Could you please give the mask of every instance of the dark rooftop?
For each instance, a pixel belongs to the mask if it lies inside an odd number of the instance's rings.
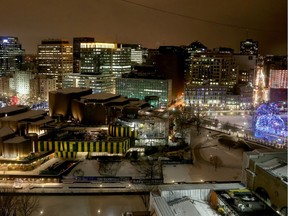
[[[60,93],[65,94],[78,93],[88,91],[90,90],[92,93],[92,89],[88,88],[72,87],[68,88],[60,89],[56,91],[50,91],[53,93]]]

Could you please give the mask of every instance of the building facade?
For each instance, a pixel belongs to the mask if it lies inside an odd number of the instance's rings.
[[[226,105],[227,88],[226,86],[208,85],[199,86],[191,85],[186,85],[185,87],[184,98],[185,106],[187,106],[194,107],[199,105],[202,106],[206,106],[210,108],[213,108],[217,109],[222,107]]]
[[[64,40],[43,40],[39,46],[38,44],[38,73],[44,75],[45,75],[56,78],[57,86],[58,89],[62,88],[62,76],[65,74],[72,73],[73,69],[73,57],[72,46],[68,41]]]
[[[116,94],[120,94],[128,97],[129,98],[137,98],[141,100],[145,100],[147,97],[152,96],[157,96],[159,99],[159,106],[162,107],[167,107],[170,103],[172,100],[172,80],[168,79],[144,78],[135,78],[123,77],[121,78],[117,78],[116,81]]]
[[[108,87],[113,86],[109,93],[115,93],[115,78],[120,77],[122,74],[131,72],[131,49],[119,48],[116,43],[104,43],[92,42],[90,43],[81,43],[80,47],[81,57],[81,62],[80,73],[83,74],[93,76],[94,79],[91,84],[93,87],[93,82],[95,81],[96,88],[93,92],[108,92]],[[106,89],[101,89],[101,84]],[[99,80],[100,86],[96,87],[98,84]]]
[[[239,68],[238,83],[241,84],[253,83],[255,77],[255,73],[257,65],[257,56],[255,55],[238,54],[234,54],[235,61]]]
[[[49,93],[50,91],[54,91],[57,89],[56,80],[57,79],[47,77],[46,75],[39,75],[30,80],[30,98],[34,101],[41,100],[48,101],[49,97]]]
[[[90,42],[94,42],[94,38],[92,37],[75,37],[77,38],[73,38],[73,73],[80,73],[80,63],[81,59],[80,54],[80,45],[81,43]]]
[[[73,73],[71,74],[67,74],[63,76],[63,88],[79,87],[84,88],[91,88],[93,93],[114,93],[115,91],[115,81],[114,83],[110,74],[96,75],[82,74],[77,73]]]
[[[207,53],[195,54],[191,60],[191,65],[189,73],[190,80],[188,80],[188,83],[194,85],[205,85],[209,84],[210,85],[227,86],[229,91],[231,91],[237,82],[238,70],[235,60],[232,54],[229,53],[225,54],[220,53],[216,53],[210,52],[212,53]]]

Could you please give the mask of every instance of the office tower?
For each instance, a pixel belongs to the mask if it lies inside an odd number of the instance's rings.
[[[72,74],[67,74],[63,76],[63,88],[80,87],[86,88],[90,88],[92,89],[92,93],[114,93],[115,91],[115,81],[114,83],[112,77],[110,74],[98,75],[82,74],[76,73],[70,73]]]
[[[80,73],[80,60],[81,62],[80,53],[80,45],[81,43],[90,42],[94,42],[94,38],[90,37],[76,37],[74,38],[73,39],[73,73]]]
[[[14,72],[18,69],[20,69],[20,67],[23,61],[23,56],[25,51],[22,48],[20,43],[19,42],[17,37],[7,36],[0,36],[0,73],[1,75],[6,74],[10,74],[8,73]]]
[[[47,101],[48,101],[49,97],[49,93],[50,91],[54,91],[57,89],[56,86],[56,79],[47,77],[46,75],[39,75],[30,80],[30,97],[34,103],[40,100]]]
[[[114,75],[119,78],[124,73],[131,72],[131,55],[130,50],[125,49],[121,48],[117,48],[117,43],[101,43],[95,42],[93,43],[81,43],[80,47],[81,57],[81,74],[103,75],[107,74]]]
[[[240,53],[243,54],[254,55],[258,55],[258,41],[253,41],[252,39],[248,39],[245,41],[241,41],[240,44]]]
[[[198,41],[194,41],[196,42],[192,42],[190,45],[186,46],[183,46],[183,49],[185,49],[185,61],[184,72],[185,82],[189,81],[189,72],[191,69],[191,60],[194,55],[194,54],[198,53],[202,53],[207,52],[207,47],[200,42]]]
[[[43,40],[39,46],[38,44],[38,73],[44,75],[48,75],[48,76],[56,78],[57,85],[57,89],[62,88],[62,76],[65,74],[72,73],[73,69],[73,59],[72,46],[68,41],[64,40]]]
[[[151,101],[151,105],[155,107],[167,107],[170,102],[171,104],[172,98],[172,79],[167,79],[148,76],[134,76],[129,74],[124,76],[121,78],[116,78],[116,94],[120,94],[129,98],[137,98],[141,100],[149,100]],[[155,100],[151,100],[153,98]]]
[[[119,48],[130,49],[131,55],[131,62],[132,66],[135,65],[142,65],[144,61],[144,54],[145,50],[140,46],[142,45],[136,44],[119,44],[118,46]]]
[[[228,53],[222,54],[223,53],[206,52],[208,53],[195,54],[191,60],[191,68],[189,74],[190,80],[187,82],[193,85],[201,85],[205,84],[227,86],[229,91],[231,91],[233,87],[237,82],[238,71],[238,67],[232,54]]]
[[[15,72],[14,76],[15,90],[16,94],[19,95],[25,95],[29,97],[30,93],[30,80],[33,76],[32,71],[28,70],[26,71],[19,71]]]
[[[184,91],[184,72],[185,58],[185,54],[184,50],[180,47],[172,46],[160,46],[158,50],[159,50],[159,54],[156,59],[156,70],[158,74],[163,76],[167,79],[169,79],[173,80],[172,85],[172,100],[174,100],[178,97],[182,95]]]
[[[69,74],[65,75],[64,82],[65,88],[70,87],[88,87],[92,89],[93,93],[98,93],[102,92],[109,93],[115,93],[115,77],[121,77],[122,74],[131,72],[131,53],[130,49],[118,48],[116,43],[106,43],[90,42],[88,43],[80,43],[80,54],[81,58],[80,69],[80,74]]]

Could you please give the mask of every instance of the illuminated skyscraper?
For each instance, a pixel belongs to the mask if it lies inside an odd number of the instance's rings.
[[[52,77],[55,77],[57,82],[57,89],[62,88],[62,76],[65,74],[72,73],[73,69],[73,59],[72,46],[68,41],[62,40],[43,40],[41,44],[42,45],[38,45],[38,73],[41,74],[48,75]]]
[[[80,73],[80,59],[81,61],[80,54],[80,44],[86,42],[94,42],[94,38],[90,37],[75,37],[77,38],[73,38],[73,73]]]
[[[131,52],[129,49],[117,48],[117,43],[104,43],[92,42],[90,43],[81,43],[80,47],[81,57],[81,67],[80,74],[104,75],[109,75],[107,74],[113,75],[120,78],[123,73],[131,72]]]
[[[1,75],[6,74],[8,74],[12,72],[15,72],[15,70],[20,69],[20,65],[22,64],[24,52],[19,42],[17,37],[5,36],[0,36],[0,73]]]

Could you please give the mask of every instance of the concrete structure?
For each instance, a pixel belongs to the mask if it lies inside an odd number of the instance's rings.
[[[50,91],[49,94],[49,115],[53,117],[53,116],[57,116],[63,118],[67,120],[72,117],[72,112],[71,107],[73,98],[74,99],[78,99],[82,96],[91,94],[92,90],[88,88],[64,88],[66,89],[62,89],[55,91]]]
[[[52,77],[55,77],[57,82],[57,87],[58,89],[62,88],[62,75],[69,73],[72,73],[73,69],[73,59],[72,46],[68,41],[64,40],[54,39],[56,40],[43,40],[39,46],[38,44],[38,73],[41,74],[48,75]]]
[[[84,96],[77,100],[73,100],[71,106],[73,119],[84,125],[106,125],[113,121],[118,117],[122,115],[122,110],[126,107],[134,107],[138,110],[151,105],[144,101],[129,99],[123,96],[115,94],[103,93],[96,94],[92,94]]]
[[[243,170],[245,170],[243,177],[244,182],[250,190],[252,190],[262,199],[271,206],[275,210],[280,212],[284,215],[287,215],[287,190],[288,186],[287,179],[287,152],[282,150],[268,151],[259,151],[254,150],[253,152],[248,152],[244,154],[243,163]]]
[[[277,213],[275,212],[267,206],[242,185],[238,183],[216,183],[212,184],[196,184],[174,185],[167,185],[159,186],[160,196],[152,193],[150,197],[150,212],[154,212],[155,216],[204,216],[227,215],[235,216],[250,215],[277,216]]]
[[[0,127],[8,126],[15,132],[20,135],[24,136],[25,134],[32,133],[42,134],[41,126],[54,121],[47,115],[46,111],[42,110],[32,110],[27,106],[23,106],[19,105],[17,106],[9,106],[2,108],[0,108]]]

